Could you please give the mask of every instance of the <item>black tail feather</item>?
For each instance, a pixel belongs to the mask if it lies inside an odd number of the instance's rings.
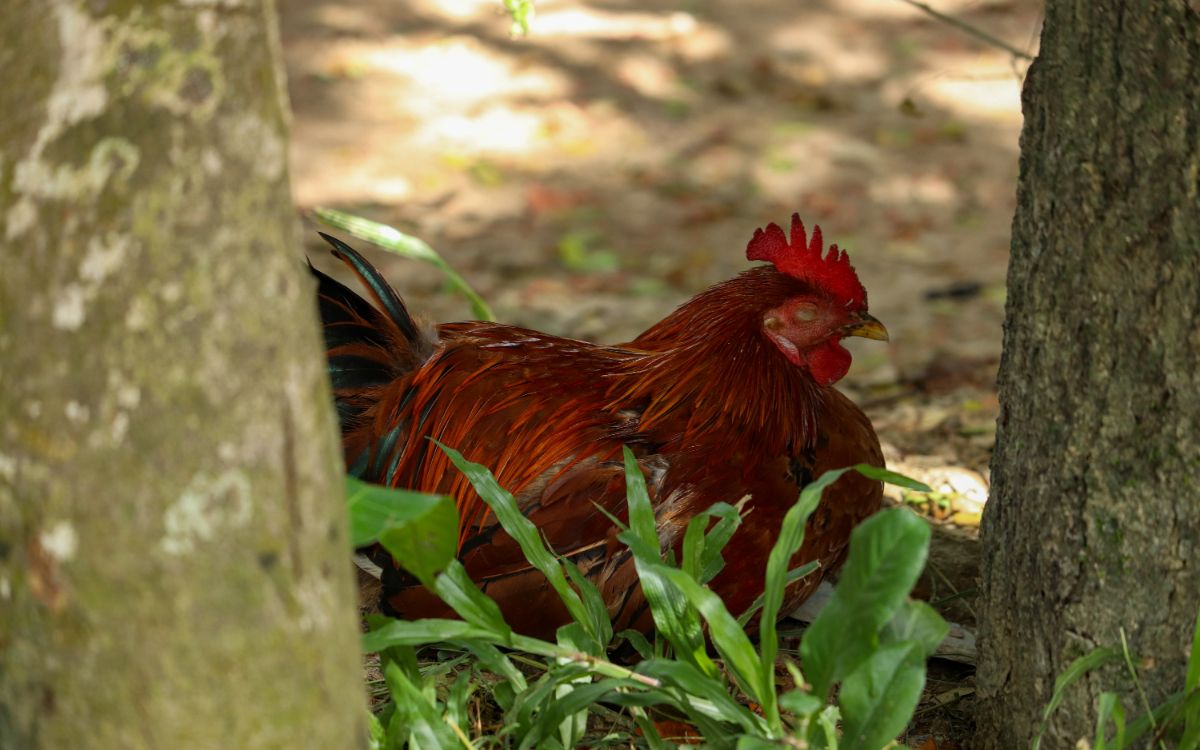
[[[358,277],[377,305],[372,304],[346,286],[310,265],[310,271],[318,281],[319,310],[322,319],[328,365],[342,431],[346,432],[358,425],[363,412],[376,400],[376,390],[419,366],[432,352],[432,338],[423,332],[408,312],[402,300],[374,266],[355,250],[335,238],[321,234],[333,247],[333,255],[346,264]]]
[[[420,337],[416,326],[400,297],[372,264],[350,246],[327,234],[319,233],[333,248],[333,254],[349,266],[371,293],[376,302],[409,341],[414,342]]]

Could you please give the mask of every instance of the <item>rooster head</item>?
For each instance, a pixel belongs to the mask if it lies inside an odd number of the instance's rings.
[[[789,240],[777,224],[771,223],[765,229],[757,229],[747,247],[747,259],[770,261],[777,271],[803,283],[804,291],[765,311],[762,316],[762,331],[792,364],[806,369],[819,385],[828,386],[844,377],[850,366],[852,356],[840,343],[844,337],[855,336],[888,341],[887,329],[867,312],[867,295],[845,252],[833,244],[825,254],[820,227],[815,226],[810,240],[798,215],[793,213]]]

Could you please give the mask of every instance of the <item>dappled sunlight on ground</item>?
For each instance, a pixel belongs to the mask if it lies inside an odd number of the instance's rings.
[[[291,176],[300,206],[329,205],[400,226],[431,243],[489,299],[501,320],[606,343],[630,339],[697,290],[747,268],[743,250],[754,228],[797,212],[849,252],[869,292],[872,311],[891,331],[892,342],[850,341],[855,365],[840,387],[863,405],[879,430],[891,465],[929,479],[940,492],[924,506],[935,522],[973,530],[984,494],[997,406],[993,380],[1000,350],[1010,225],[1015,202],[1021,82],[1027,63],[897,0],[692,0],[671,3],[624,0],[539,0],[530,37],[513,40],[499,0],[290,0],[280,6],[295,122]],[[1038,0],[928,0],[935,6],[1026,52],[1033,53],[1040,21]],[[437,321],[466,317],[467,305],[446,293],[436,270],[371,252],[414,309]],[[320,266],[328,260],[312,232],[308,252]]]
[[[489,298],[502,320],[599,341],[628,340],[691,294],[746,267],[744,245],[754,228],[799,212],[850,253],[871,296],[871,309],[892,331],[891,343],[851,342],[856,361],[843,389],[875,410],[871,415],[900,453],[920,453],[924,465],[961,464],[985,474],[995,407],[992,380],[1000,348],[1009,230],[1015,198],[1020,83],[1027,63],[897,0],[696,0],[680,3],[621,0],[542,0],[528,38],[512,39],[500,3],[481,0],[290,0],[281,7],[295,121],[291,172],[301,206],[330,205],[398,225],[432,243]],[[944,0],[932,4],[1022,50],[1033,51],[1040,20],[1037,0]],[[432,269],[392,258],[380,262],[414,307],[434,319],[461,319],[467,312]]]

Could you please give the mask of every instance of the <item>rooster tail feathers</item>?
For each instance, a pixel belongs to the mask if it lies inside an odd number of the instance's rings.
[[[332,253],[352,270],[367,291],[374,304],[346,286],[310,265],[310,270],[318,282],[318,300],[325,341],[329,373],[343,433],[361,423],[362,414],[378,399],[378,389],[419,367],[431,354],[434,342],[431,334],[422,330],[408,312],[402,300],[374,266],[355,250],[339,240],[323,233],[322,237],[333,247]]]
[[[319,233],[333,248],[332,253],[354,271],[363,285],[369,290],[375,302],[399,329],[407,340],[414,343],[419,340],[420,336],[416,326],[400,297],[371,263],[355,250],[340,240],[324,233]]]

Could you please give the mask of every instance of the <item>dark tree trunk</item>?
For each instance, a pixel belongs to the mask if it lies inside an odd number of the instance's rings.
[[[1002,411],[993,466],[993,497],[985,513],[978,745],[999,750],[1028,747],[1055,681],[1072,660],[1097,646],[1119,644],[1122,628],[1140,662],[1142,683],[1152,705],[1183,686],[1185,661],[1200,599],[1200,13],[1183,0],[1049,0],[1040,53],[1025,82],[1020,178],[1010,274],[1004,354],[999,382]],[[1093,730],[1096,696],[1107,689],[1121,693],[1126,710],[1137,716],[1143,708],[1127,675],[1114,665],[1070,688],[1043,747],[1069,748]]]
[[[353,748],[365,745],[365,718],[337,446],[311,285],[296,249],[295,218],[287,186],[286,108],[271,0],[135,3],[97,0],[7,0],[0,19],[0,220],[3,266],[0,270],[0,748],[47,748]]]

